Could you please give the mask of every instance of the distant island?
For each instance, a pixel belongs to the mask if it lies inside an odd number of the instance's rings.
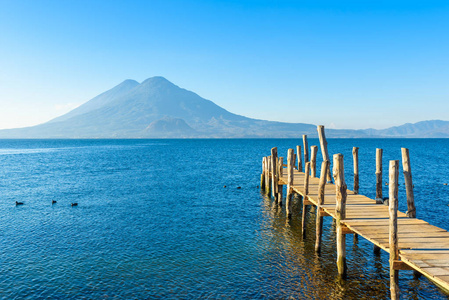
[[[134,80],[126,80],[68,113],[40,125],[23,128],[0,130],[0,138],[156,138],[296,138],[304,134],[314,137],[318,136],[315,124],[277,122],[254,119],[231,113],[209,100],[204,99],[195,93],[179,87],[162,77],[152,77],[140,83]],[[374,129],[356,130],[330,129],[326,130],[328,137],[347,138],[449,138],[449,121],[431,120],[379,130]]]

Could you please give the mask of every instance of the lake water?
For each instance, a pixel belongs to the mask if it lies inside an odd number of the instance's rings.
[[[286,221],[284,211],[274,208],[272,202],[258,190],[262,156],[270,155],[270,148],[277,145],[280,156],[286,156],[287,148],[295,148],[300,139],[235,140],[0,140],[0,299],[171,299],[221,298],[228,299],[279,299],[283,298],[312,299],[389,299],[388,253],[384,252],[379,256],[373,254],[372,244],[360,238],[358,244],[354,244],[351,235],[347,237],[348,280],[341,282],[337,277],[334,229],[330,218],[325,218],[322,255],[318,258],[314,253],[314,212],[308,212],[308,235],[302,239],[299,216],[302,208],[299,201],[294,203],[295,215],[291,222]],[[329,139],[329,153],[344,153],[347,185],[352,190],[352,146],[360,146],[360,193],[375,198],[375,147],[384,148],[383,179],[387,181],[388,159],[401,159],[400,147],[409,147],[418,217],[448,230],[449,196],[449,170],[449,140],[426,139]],[[446,295],[424,278],[414,279],[411,271],[400,271],[401,297],[405,299],[449,299]],[[400,180],[399,209],[406,212],[406,198],[401,174]],[[309,145],[318,145],[317,139],[309,139]],[[15,206],[15,201],[25,202],[23,206]],[[76,208],[70,205],[74,202],[80,203]]]

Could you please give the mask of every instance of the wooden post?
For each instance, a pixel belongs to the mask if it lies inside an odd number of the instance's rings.
[[[261,176],[260,189],[263,190],[265,189],[265,180],[266,170],[265,163],[266,159],[264,156],[262,159],[262,171]]]
[[[358,156],[358,152],[359,148],[357,147],[353,147],[352,154],[353,152],[353,160],[354,180],[354,191],[353,189],[354,194],[359,194],[359,173]],[[355,233],[353,235],[353,242],[354,244],[358,243],[358,235],[359,234]]]
[[[309,192],[308,193],[309,187],[309,182],[310,166],[310,162],[306,162],[305,167],[305,176],[304,183],[305,197],[303,198],[306,198]]]
[[[272,196],[276,201],[277,188],[278,184],[277,169],[277,147],[273,147],[271,150],[271,158],[272,170],[271,168],[272,176]]]
[[[322,162],[320,175],[320,179],[318,191],[317,211],[316,218],[316,236],[315,251],[319,254],[321,251],[322,229],[323,220],[322,211],[322,206],[324,203],[325,187],[327,179],[327,175],[330,163],[328,160]]]
[[[279,178],[283,176],[283,163],[284,157],[279,157],[278,160],[278,170]]]
[[[301,146],[299,145],[296,146],[297,152],[297,170],[300,172],[302,172],[302,161],[301,154],[302,156]]]
[[[347,274],[346,257],[346,243],[345,236],[343,232],[343,227],[341,221],[345,219],[346,215],[346,209],[347,187],[345,182],[344,173],[344,169],[343,154],[336,154],[333,156],[334,162],[334,174],[336,189],[336,221],[337,257],[337,266],[339,275],[343,278],[345,278]]]
[[[377,147],[376,152],[376,199],[375,199],[377,204],[381,204],[383,203],[382,190],[382,156],[383,150]]]
[[[358,152],[359,148],[357,147],[353,147],[352,154],[353,152],[353,157],[354,175],[354,194],[358,194],[359,192],[359,175],[358,156]]]
[[[382,187],[382,158],[383,150],[377,147],[376,152],[376,200],[376,204],[382,204],[383,202]],[[381,251],[381,248],[376,245],[373,245],[373,251],[375,255],[380,255]]]
[[[278,177],[277,195],[276,202],[280,205],[282,205],[283,191],[283,186],[279,184],[279,180],[282,175],[283,177],[283,157],[279,157],[278,160],[278,173],[277,171]]]
[[[305,170],[304,189],[304,193],[302,209],[302,236],[305,237],[306,229],[305,231],[306,219],[306,204],[305,204],[308,199],[309,190],[309,186],[310,166],[310,162],[306,162],[305,165]]]
[[[389,243],[390,261],[389,259],[390,267],[390,289],[391,299],[399,299],[398,271],[394,267],[394,262],[399,259],[398,236],[397,216],[398,204],[398,170],[399,160],[391,160],[389,166]]]
[[[407,201],[407,210],[406,215],[410,218],[416,218],[416,210],[414,202],[414,195],[412,177],[410,161],[409,152],[408,148],[401,148],[402,156],[403,173],[404,175],[406,191]],[[421,277],[422,274],[420,272],[414,271],[414,277],[417,278]]]
[[[310,159],[311,165],[311,175],[314,179],[316,176],[316,160],[318,147],[316,146],[311,146],[311,161]]]
[[[278,190],[276,202],[279,206],[282,206],[283,190],[283,185],[278,185]]]
[[[268,195],[270,195],[271,189],[271,156],[267,156],[269,157],[266,157],[266,170],[267,172],[265,178],[265,193]]]
[[[304,164],[308,162],[309,162],[309,155],[307,135],[303,135],[303,141],[304,157]]]
[[[401,148],[402,156],[403,173],[404,175],[406,191],[407,199],[407,211],[406,213],[408,217],[412,218],[416,218],[416,210],[414,202],[414,195],[412,177],[410,162],[409,151],[407,148]]]
[[[325,134],[325,129],[323,125],[318,125],[320,126],[317,126],[318,135],[319,137],[321,150],[323,158],[323,161],[330,160],[328,152],[327,141]],[[330,163],[329,165],[329,169],[327,173],[327,181],[331,183],[332,181],[332,176],[330,173]]]
[[[292,212],[292,200],[293,190],[294,168],[295,161],[294,158],[294,150],[292,149],[288,149],[287,162],[287,170],[288,174],[287,187],[286,206],[286,210],[287,218],[291,218]]]
[[[261,187],[263,186],[264,191],[265,190],[265,186],[267,173],[268,172],[267,163],[267,157],[263,157],[262,164],[263,162],[263,176],[264,174],[263,181],[264,181],[263,184],[261,182]]]

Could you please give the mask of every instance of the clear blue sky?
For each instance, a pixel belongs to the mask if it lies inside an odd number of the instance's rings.
[[[339,128],[383,128],[408,122],[433,119],[449,120],[449,1],[260,1],[170,1],[86,1],[0,0],[0,129],[38,124],[62,114],[128,78],[140,81],[153,76],[163,76],[177,85],[195,92],[234,113],[261,119],[319,124]]]

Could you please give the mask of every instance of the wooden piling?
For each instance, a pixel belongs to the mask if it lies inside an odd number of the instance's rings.
[[[309,187],[310,167],[310,162],[306,162],[305,165],[305,170],[304,189],[304,194],[305,194],[303,198],[302,213],[302,236],[305,237],[306,232],[305,228],[306,220],[306,202],[308,201]]]
[[[390,287],[391,299],[399,299],[398,271],[394,266],[395,262],[399,260],[398,235],[397,215],[398,207],[398,173],[399,160],[391,160],[389,166],[389,251],[390,257],[389,261],[390,267]]]
[[[278,160],[278,167],[277,171],[278,177],[278,183],[277,190],[276,203],[279,203],[277,204],[282,205],[283,191],[283,185],[279,184],[279,177],[280,179],[283,175],[283,157],[279,157]]]
[[[339,275],[343,278],[346,278],[347,273],[346,256],[346,243],[345,236],[343,232],[343,226],[341,221],[345,219],[346,215],[346,209],[347,187],[345,182],[344,173],[344,169],[343,154],[336,154],[333,156],[335,187],[336,185],[336,224],[337,254],[337,266]]]
[[[297,152],[297,170],[300,172],[302,172],[302,159],[301,154],[302,156],[301,146],[299,145],[296,146]]]
[[[416,218],[416,210],[414,200],[413,182],[412,179],[411,167],[409,153],[409,149],[405,148],[401,148],[402,158],[403,171],[405,182],[407,201],[407,209],[406,213],[407,217],[412,218]],[[414,277],[417,278],[421,277],[421,273],[414,271]]]
[[[305,174],[304,185],[305,195],[307,196],[309,192],[309,183],[310,167],[310,162],[306,162],[305,165]]]
[[[272,174],[271,178],[272,182],[272,196],[276,201],[278,183],[277,164],[277,147],[273,147],[271,150],[271,162],[272,166],[271,170]]]
[[[284,157],[278,157],[278,173],[280,177],[283,176],[283,165]]]
[[[292,149],[288,149],[287,162],[287,172],[288,176],[287,185],[286,206],[286,210],[287,218],[291,218],[292,212],[292,202],[293,188],[294,170],[294,166],[295,162],[294,157],[294,150]]]
[[[303,135],[303,141],[304,157],[304,164],[308,162],[309,162],[309,157],[308,142],[307,135]]]
[[[322,206],[324,203],[325,187],[327,179],[327,175],[330,163],[328,160],[322,162],[320,174],[320,178],[318,190],[317,212],[316,217],[316,237],[315,250],[318,255],[321,251],[322,230],[323,218]]]
[[[358,194],[359,192],[359,173],[358,156],[358,152],[359,148],[357,147],[353,147],[352,154],[353,152],[353,158],[354,176],[354,191],[353,189],[354,194]]]
[[[265,184],[266,168],[266,157],[263,157],[262,160],[262,171],[261,175],[260,188],[262,191],[265,190]]]
[[[375,199],[377,204],[381,204],[383,203],[382,190],[382,158],[383,150],[377,147],[376,152],[376,199]]]
[[[267,182],[269,182],[269,158],[270,160],[269,156],[265,156],[267,157],[264,157],[264,163],[265,173],[264,178],[265,182],[264,184],[266,190],[267,188]]]
[[[323,125],[318,125],[317,128],[320,144],[322,154],[323,158],[323,161],[330,160],[328,152],[327,140],[325,134],[325,129]],[[327,181],[331,183],[332,181],[332,176],[330,173],[330,163],[329,165],[327,174]]]
[[[276,201],[277,205],[282,206],[283,190],[283,185],[278,185],[278,190],[276,198]]]
[[[404,175],[406,191],[407,199],[407,211],[406,213],[408,217],[412,218],[416,218],[416,210],[414,202],[414,195],[412,177],[410,162],[409,151],[407,148],[401,148],[402,156],[403,173]]]
[[[377,147],[376,152],[376,199],[375,199],[377,204],[383,204],[382,183],[382,160],[383,150]],[[380,247],[376,246],[378,245],[373,245],[373,251],[375,255],[380,255],[381,251]]]
[[[316,163],[318,147],[316,146],[311,146],[311,156],[310,160],[311,164],[310,166],[311,170],[311,177],[314,178],[316,177]]]
[[[320,175],[320,180],[318,190],[318,205],[320,206],[324,204],[325,187],[326,183],[328,170],[328,165],[329,167],[330,163],[328,160],[326,160],[322,162],[322,165]]]
[[[266,157],[265,165],[266,169],[265,184],[265,194],[269,195],[271,191],[271,174],[270,176],[271,168],[271,157],[269,156]]]

